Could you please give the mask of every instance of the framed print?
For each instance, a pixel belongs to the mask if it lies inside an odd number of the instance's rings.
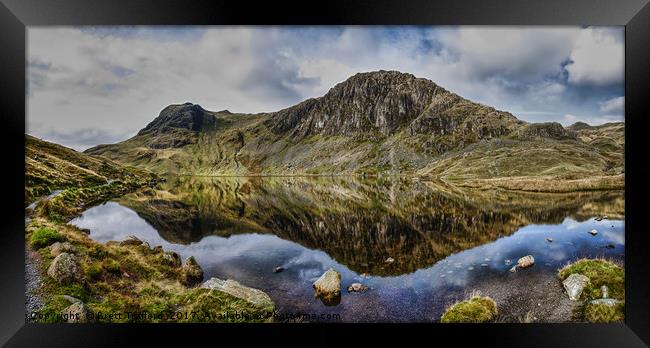
[[[7,200],[2,247],[5,258],[2,339],[9,347],[39,344],[65,346],[81,341],[110,345],[168,339],[176,334],[286,343],[289,337],[298,344],[350,334],[379,340],[439,337],[463,341],[470,337],[499,346],[644,346],[648,341],[648,256],[642,219],[645,193],[644,132],[646,128],[650,8],[645,1],[602,2],[466,1],[444,4],[421,1],[368,3],[356,1],[322,3],[317,12],[289,3],[252,6],[228,2],[2,1],[2,78]]]

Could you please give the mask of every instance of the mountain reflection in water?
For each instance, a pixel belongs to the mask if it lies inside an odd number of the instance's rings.
[[[370,179],[285,177],[265,178],[214,178],[172,177],[158,189],[138,192],[90,209],[71,223],[91,230],[91,237],[99,241],[120,240],[132,234],[150,243],[178,252],[184,257],[195,256],[208,277],[230,278],[268,292],[281,310],[341,314],[344,321],[437,321],[441,312],[451,299],[461,295],[482,278],[507,274],[510,267],[507,262],[528,254],[534,255],[540,272],[552,272],[568,261],[584,256],[621,258],[624,251],[624,200],[622,191],[588,192],[565,194],[520,193],[500,190],[465,190],[439,183],[396,179]],[[341,273],[343,290],[352,282],[361,282],[371,287],[370,291],[360,294],[345,294],[337,307],[326,307],[313,297],[312,283],[330,266]],[[585,232],[593,228],[602,231],[596,237]],[[278,265],[287,269],[281,273],[272,272]],[[596,217],[605,215],[607,219],[596,221]],[[392,263],[384,262],[389,257],[396,260]],[[553,243],[546,242],[547,237],[553,238]]]

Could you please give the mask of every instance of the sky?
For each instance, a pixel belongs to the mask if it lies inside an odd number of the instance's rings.
[[[215,111],[227,109],[233,112],[271,112],[293,105],[305,99],[323,95],[336,84],[359,72],[382,70],[397,70],[425,78],[468,99],[506,111],[527,122],[559,122],[566,126],[581,121],[594,125],[624,120],[624,27],[588,27],[462,26],[426,27],[422,26],[262,27],[185,26],[175,27],[113,26],[109,27],[29,27],[27,35],[27,133],[80,150],[104,143],[111,143],[127,139],[149,123],[167,105],[187,102],[198,103],[205,109]]]

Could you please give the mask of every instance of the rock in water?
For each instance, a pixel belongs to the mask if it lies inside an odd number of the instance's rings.
[[[77,251],[75,247],[71,244],[68,242],[55,242],[54,244],[50,245],[50,247],[49,248],[52,256],[55,257],[59,255],[64,252],[71,254],[75,254]]]
[[[588,232],[593,236],[596,236],[598,233],[596,229],[592,229],[591,231]]]
[[[271,311],[275,308],[275,304],[267,294],[260,290],[242,285],[236,281],[228,279],[229,280],[223,280],[213,277],[202,284],[201,287],[204,288],[211,289],[223,292],[246,301],[260,308]]]
[[[283,271],[284,271],[285,268],[280,266],[281,267],[277,267],[274,269],[274,273],[279,273]]]
[[[202,269],[193,256],[188,257],[185,262],[182,268],[183,272],[183,283],[188,286],[192,286],[202,282],[204,274]]]
[[[48,275],[57,281],[62,284],[68,284],[76,282],[82,282],[82,272],[77,259],[75,255],[64,252],[54,258],[47,271]]]
[[[143,242],[139,239],[136,237],[132,235],[130,235],[124,240],[119,243],[120,246],[133,245],[141,245]]]
[[[574,301],[578,300],[585,286],[590,280],[589,278],[585,276],[580,274],[575,273],[572,274],[563,281],[563,285],[570,299]]]
[[[553,242],[553,239],[549,237],[547,237],[546,240],[548,242]]]
[[[68,323],[88,323],[88,314],[90,311],[86,305],[79,301],[74,303],[62,311],[61,314],[63,318],[67,318]]]
[[[515,273],[516,271],[517,265],[513,266],[512,269],[511,267],[509,271],[512,273]]]
[[[347,288],[348,292],[364,292],[368,290],[369,288],[369,287],[360,283],[353,283]]]
[[[534,265],[535,261],[533,256],[532,255],[528,255],[519,259],[517,265],[520,268],[527,268]]]
[[[320,298],[327,305],[339,304],[341,292],[340,283],[341,277],[338,272],[330,268],[317,280],[313,284],[315,291],[315,295]]]

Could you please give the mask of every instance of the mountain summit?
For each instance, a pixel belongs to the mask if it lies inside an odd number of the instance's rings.
[[[411,74],[394,71],[379,71],[357,74],[338,84],[322,97],[307,100],[297,105],[280,111],[265,123],[276,133],[288,132],[295,136],[303,137],[315,134],[332,135],[355,135],[359,133],[378,132],[384,135],[393,135],[404,129],[410,134],[447,134],[458,131],[464,134],[476,131],[477,138],[500,136],[513,130],[520,122],[511,114],[468,101],[444,89],[428,79],[418,78]]]
[[[558,123],[527,123],[506,112],[465,99],[439,86],[430,80],[395,71],[376,71],[356,74],[332,88],[324,95],[276,112],[253,114],[232,113],[226,110],[213,112],[191,103],[168,106],[134,137],[118,144],[97,146],[86,151],[159,172],[211,175],[304,174],[346,174],[405,173],[461,178],[484,178],[538,175],[572,175],[576,177],[622,173],[623,164],[623,123],[602,128],[578,126],[567,129]]]

